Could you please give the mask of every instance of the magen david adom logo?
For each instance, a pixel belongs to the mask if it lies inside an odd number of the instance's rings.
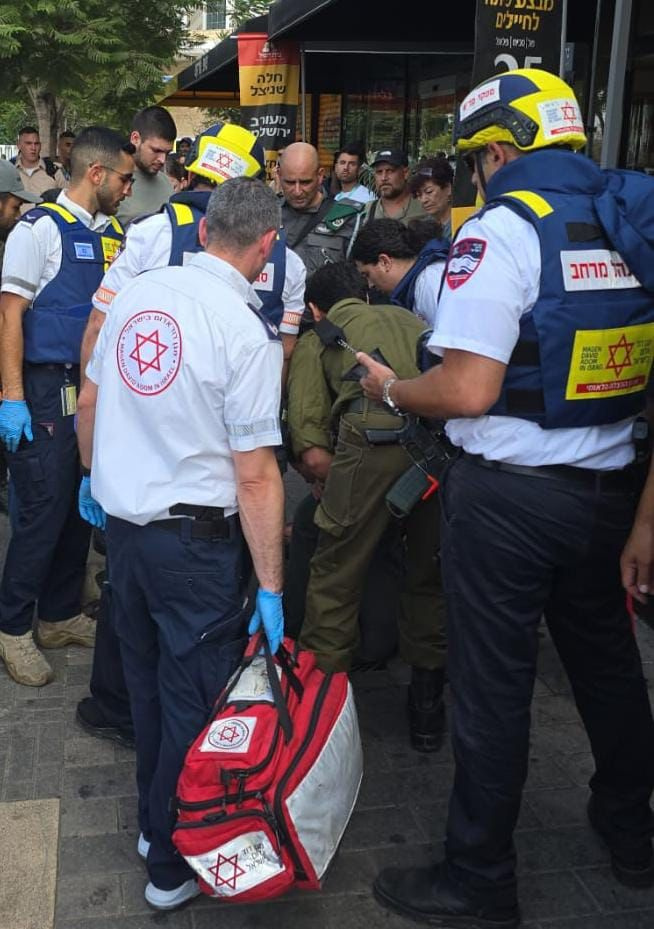
[[[171,385],[179,370],[182,354],[182,341],[180,329],[175,319],[168,313],[158,310],[145,310],[134,315],[125,323],[119,335],[116,352],[119,371],[122,379],[129,388],[140,395],[153,396],[161,393]]]

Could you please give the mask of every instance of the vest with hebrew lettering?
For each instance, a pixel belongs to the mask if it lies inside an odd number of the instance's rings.
[[[415,292],[418,276],[430,265],[447,259],[449,251],[449,242],[438,239],[431,239],[423,247],[414,264],[395,287],[390,296],[390,302],[394,305],[400,306],[413,311],[415,300]]]
[[[566,151],[549,150],[530,154],[508,164],[489,180],[485,211],[503,204],[532,224],[539,237],[541,253],[540,291],[534,307],[520,318],[519,338],[510,360],[498,402],[489,411],[489,415],[509,415],[537,422],[542,428],[587,427],[610,424],[638,414],[643,408],[652,364],[654,341],[654,293],[645,289],[631,270],[628,243],[619,252],[607,218],[615,206],[607,189],[609,174],[581,155]],[[624,171],[622,194],[626,203],[638,191]]]
[[[173,196],[163,208],[170,220],[172,232],[172,244],[169,265],[182,265],[186,263],[186,256],[202,250],[198,235],[199,220],[205,215],[210,195],[210,191],[184,191]],[[284,233],[280,232],[268,261],[253,286],[263,304],[261,310],[269,322],[276,327],[280,325],[284,310],[283,293],[286,271],[286,242]]]
[[[41,291],[23,317],[24,359],[32,363],[64,363],[79,364],[81,342],[91,308],[91,297],[98,287],[107,268],[117,252],[123,237],[122,227],[113,216],[104,232],[92,231],[61,205],[47,202],[27,212],[19,221],[31,224],[46,215],[54,221],[61,233],[62,257],[58,273]]]

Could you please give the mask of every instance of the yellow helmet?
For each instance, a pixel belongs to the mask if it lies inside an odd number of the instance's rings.
[[[217,184],[234,177],[257,177],[265,171],[265,156],[263,148],[256,136],[245,128],[235,124],[218,122],[205,130],[196,137],[188,153],[185,164],[186,171],[199,175]]]
[[[458,151],[463,153],[481,149],[491,142],[509,142],[525,153],[553,145],[566,145],[576,151],[582,149],[587,143],[581,112],[572,88],[556,75],[537,69],[521,69],[500,74],[486,80],[469,93],[460,105],[454,131],[454,142]]]

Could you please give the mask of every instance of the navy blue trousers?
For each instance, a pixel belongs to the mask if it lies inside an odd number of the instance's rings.
[[[120,641],[116,632],[112,609],[111,584],[111,574],[108,558],[106,564],[106,578],[102,588],[96,626],[96,636],[90,684],[90,691],[106,725],[129,731],[132,727],[132,722],[128,691],[124,675],[120,647]]]
[[[246,620],[242,607],[242,536],[235,520],[231,539],[215,541],[195,540],[190,537],[191,519],[180,519],[180,533],[159,529],[155,523],[142,527],[111,517],[107,518],[107,553],[111,569],[112,617],[118,635],[135,730],[140,829],[151,844],[147,865],[151,881],[160,889],[171,890],[194,875],[171,841],[177,780],[189,746],[205,724],[218,694],[240,661],[247,641]]]
[[[65,369],[63,365],[35,365],[25,363],[23,372],[25,397],[31,413],[34,440],[30,442],[23,438],[16,452],[7,454],[11,488],[11,535],[0,588],[0,631],[20,636],[31,629],[35,605],[38,601],[38,615],[41,620],[53,622],[69,619],[79,613],[91,528],[78,514],[80,470],[73,416],[62,416],[60,392],[66,378],[79,387],[79,366]]]
[[[451,726],[456,768],[446,833],[446,860],[450,875],[473,895],[501,906],[516,903],[515,853],[513,839],[528,762],[531,699],[535,680],[539,624],[543,615],[571,683],[576,704],[590,739],[596,769],[589,785],[614,825],[617,840],[649,836],[649,802],[654,783],[654,726],[639,653],[625,605],[619,570],[620,555],[633,521],[638,488],[601,491],[566,480],[555,480],[487,470],[464,458],[453,462],[442,484],[442,566],[448,618],[448,673],[454,697]]]

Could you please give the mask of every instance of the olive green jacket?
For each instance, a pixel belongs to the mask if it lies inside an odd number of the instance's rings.
[[[358,363],[352,353],[337,347],[325,347],[315,332],[311,331],[301,337],[294,350],[291,360],[288,381],[288,423],[293,453],[296,458],[309,448],[318,446],[333,451],[333,434],[337,428],[339,417],[349,402],[363,393],[359,381],[343,381],[341,376]],[[346,341],[356,349],[368,352],[378,349],[399,378],[411,378],[419,373],[416,360],[418,339],[425,330],[424,322],[403,308],[387,305],[370,305],[358,299],[344,299],[333,306],[328,315],[330,321],[344,331]]]

